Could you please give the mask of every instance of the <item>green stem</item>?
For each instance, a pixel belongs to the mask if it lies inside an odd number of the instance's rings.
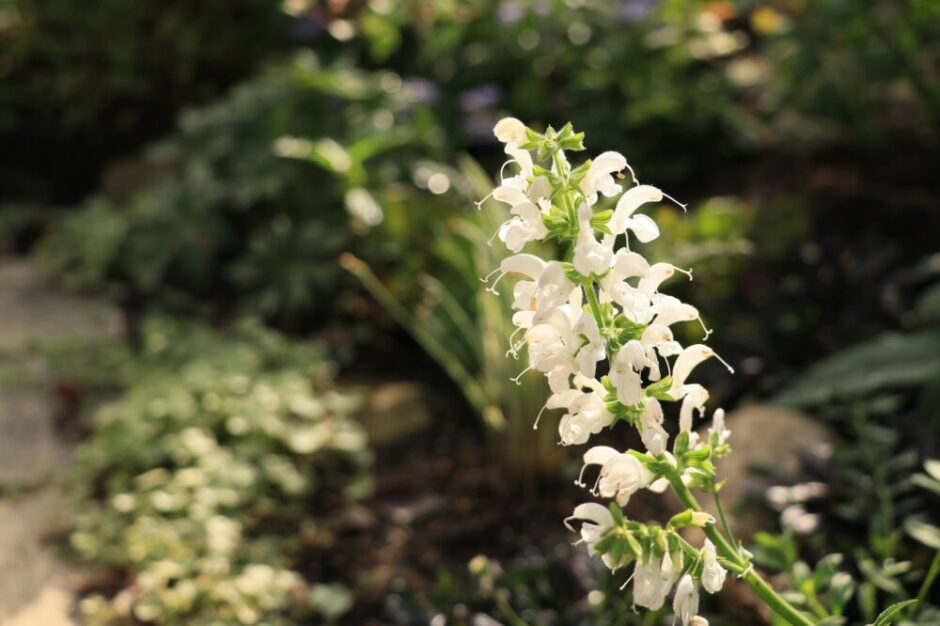
[[[813,621],[794,607],[778,594],[764,579],[759,576],[737,550],[721,533],[712,522],[704,526],[703,531],[716,547],[717,551],[728,561],[744,572],[743,578],[755,591],[769,607],[793,626],[815,626]],[[689,489],[682,481],[677,471],[673,471],[667,477],[675,492],[683,505],[696,511],[701,511],[702,508]]]
[[[937,551],[934,556],[931,565],[918,593],[917,600],[914,610],[915,616],[920,610],[923,605],[929,591],[938,575],[940,575],[940,551]]]
[[[731,542],[736,546],[738,545],[735,539],[721,502],[718,490],[716,488],[712,493],[720,521],[721,521],[723,530]]]
[[[599,300],[595,289],[594,280],[588,277],[584,277],[582,280],[582,287],[588,301],[589,306],[601,332],[604,333],[604,323]]]

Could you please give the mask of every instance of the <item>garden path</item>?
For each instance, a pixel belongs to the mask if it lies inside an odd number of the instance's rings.
[[[0,626],[72,626],[73,593],[79,572],[61,558],[57,548],[69,524],[68,502],[57,482],[67,468],[72,445],[57,423],[59,404],[55,392],[56,382],[47,370],[42,347],[115,338],[121,333],[119,312],[97,300],[64,295],[47,285],[35,264],[22,259],[0,258]]]

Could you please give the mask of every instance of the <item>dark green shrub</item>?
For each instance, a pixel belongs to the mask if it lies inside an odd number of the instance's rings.
[[[213,0],[203,2],[144,0],[137,2],[102,0],[89,3],[70,0],[8,0],[0,6],[0,37],[4,38],[3,79],[0,83],[0,178],[6,193],[48,200],[74,199],[94,188],[103,163],[169,131],[180,107],[212,99],[226,86],[251,73],[258,64],[286,46],[288,21],[275,0]]]

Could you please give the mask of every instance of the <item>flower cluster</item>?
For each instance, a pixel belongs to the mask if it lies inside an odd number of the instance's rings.
[[[690,546],[676,531],[681,527],[714,525],[711,516],[691,508],[673,518],[665,528],[627,520],[621,509],[641,488],[661,492],[671,484],[717,490],[713,460],[729,451],[723,411],[717,410],[706,438],[693,431],[694,416],[703,416],[709,395],[705,387],[687,381],[694,369],[705,360],[719,357],[704,343],[684,347],[674,338],[673,325],[697,321],[709,335],[696,308],[660,291],[663,284],[680,272],[691,278],[691,272],[663,262],[651,263],[631,247],[635,242],[648,243],[659,236],[659,226],[647,215],[637,212],[643,205],[672,199],[654,186],[639,184],[623,155],[609,151],[573,167],[564,152],[583,150],[583,133],[575,133],[570,124],[538,134],[513,117],[498,122],[494,131],[509,157],[492,198],[509,206],[509,217],[496,234],[512,253],[485,281],[492,292],[505,275],[513,278],[514,331],[508,353],[517,359],[524,350],[528,367],[545,375],[552,390],[543,410],[565,410],[557,426],[561,445],[587,444],[591,436],[621,421],[637,429],[646,450],[622,452],[602,445],[586,450],[579,486],[589,466],[600,467],[591,493],[614,500],[608,508],[596,503],[580,504],[569,521],[580,520],[581,541],[613,571],[634,562],[633,597],[636,605],[659,610],[674,587],[674,610],[684,626],[708,624],[698,615],[699,585],[712,594],[721,588],[726,574],[709,539],[700,550]],[[567,254],[565,260],[545,259],[523,252],[526,243],[554,239]],[[679,431],[671,447],[662,409],[665,402],[679,403]],[[625,172],[629,172],[633,185],[624,191]]]

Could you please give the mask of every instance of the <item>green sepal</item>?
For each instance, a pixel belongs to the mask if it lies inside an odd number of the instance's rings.
[[[681,453],[674,453],[677,457],[681,454],[684,461],[690,464],[696,465],[709,459],[711,455],[711,449],[707,446],[703,446],[694,450],[684,451]],[[686,447],[688,443],[688,433],[680,433],[680,438],[682,434],[686,434]]]
[[[675,440],[673,449],[673,453],[677,458],[681,458],[687,452],[689,444],[689,432],[683,431],[678,434]]]
[[[615,526],[620,527],[624,527],[626,523],[626,520],[623,515],[622,509],[615,502],[611,502],[608,507],[612,517],[614,521]]]
[[[574,267],[573,263],[567,262],[562,262],[562,268],[567,278],[572,282],[576,284],[580,284],[584,278]]]
[[[671,376],[666,376],[660,380],[649,385],[645,388],[645,394],[650,397],[665,401],[676,401],[668,393],[668,392],[672,385],[672,381]]]
[[[671,530],[672,529],[683,528],[691,525],[693,513],[693,509],[687,509],[671,517],[666,527]]]

